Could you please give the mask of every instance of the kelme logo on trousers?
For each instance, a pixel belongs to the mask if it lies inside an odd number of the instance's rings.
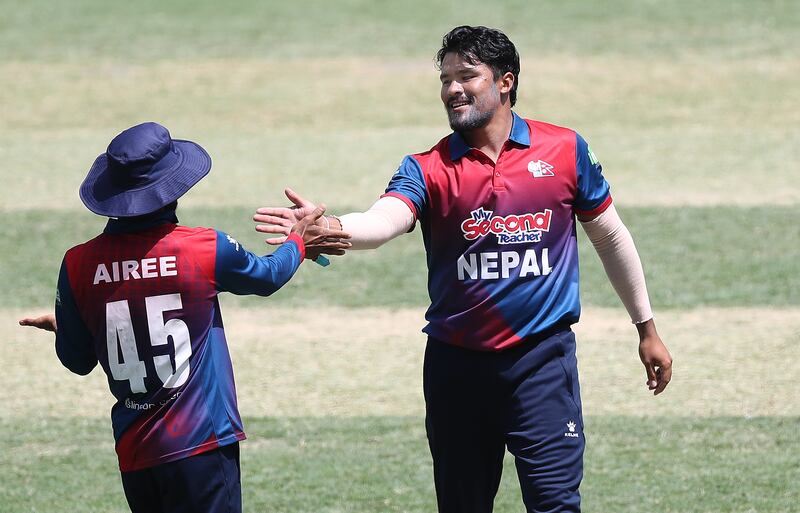
[[[568,431],[564,433],[565,438],[566,437],[577,438],[579,437],[579,433],[575,432],[576,427],[576,423],[574,421],[570,421],[567,423],[567,427]]]

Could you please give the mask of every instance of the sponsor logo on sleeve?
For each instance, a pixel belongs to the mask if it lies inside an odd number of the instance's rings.
[[[597,166],[599,165],[599,161],[598,159],[590,147],[587,146],[588,156],[590,161],[592,165]]]

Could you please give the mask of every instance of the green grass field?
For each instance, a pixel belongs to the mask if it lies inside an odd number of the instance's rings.
[[[797,490],[783,487],[787,480],[797,476],[793,419],[737,418],[724,417],[701,421],[682,417],[652,417],[632,423],[630,418],[609,416],[590,420],[587,425],[592,434],[586,456],[588,476],[583,491],[585,511],[794,511]],[[251,439],[243,446],[244,500],[246,511],[317,512],[435,511],[435,499],[424,430],[418,417],[354,417],[331,423],[328,418],[247,419]],[[17,487],[6,487],[2,496],[7,511],[35,511],[29,507],[34,501],[39,511],[125,511],[118,478],[107,470],[116,465],[105,422],[94,418],[70,422],[59,419],[40,419],[34,422],[0,422],[0,429],[14,434],[9,441],[13,446],[1,460]],[[496,511],[521,511],[511,460],[506,461],[503,484],[496,505]],[[63,432],[81,431],[66,441]],[[86,474],[95,476],[87,487]],[[81,472],[63,472],[70,468],[80,468]],[[97,448],[97,454],[86,449]]]
[[[800,5],[793,1],[495,2],[284,2],[247,0],[231,5],[206,0],[114,3],[85,0],[57,3],[0,1],[0,180],[6,189],[0,208],[0,324],[4,341],[0,351],[0,512],[125,512],[108,417],[111,401],[102,372],[78,378],[59,366],[49,335],[16,326],[18,317],[51,309],[59,263],[65,249],[98,233],[104,222],[84,209],[76,192],[93,160],[120,130],[147,119],[164,123],[175,137],[198,140],[214,158],[213,172],[181,201],[179,215],[184,224],[216,226],[236,236],[251,250],[265,247],[249,220],[256,206],[284,203],[282,188],[289,185],[337,213],[366,208],[382,191],[404,154],[425,150],[448,133],[432,59],[444,32],[461,23],[501,27],[516,42],[523,60],[517,113],[578,129],[601,159],[616,201],[642,255],[660,331],[675,357],[675,379],[663,396],[650,397],[636,353],[635,333],[581,233],[583,320],[577,327],[588,444],[583,496],[585,512],[791,513],[800,510],[800,389],[791,367],[800,350],[800,229],[794,219],[800,200],[800,169],[794,157],[800,144]],[[305,264],[292,282],[269,300],[223,296],[222,302],[248,438],[242,447],[245,511],[432,513],[435,501],[424,430],[421,373],[426,276],[419,230],[372,252],[349,255],[325,269]],[[512,462],[508,460],[495,512],[523,511]]]

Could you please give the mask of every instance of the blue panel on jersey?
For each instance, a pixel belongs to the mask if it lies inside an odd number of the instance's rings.
[[[59,275],[55,311],[57,327],[55,346],[57,356],[64,366],[74,373],[81,375],[88,375],[98,362],[94,347],[92,335],[86,327],[78,311],[67,274],[65,262],[63,260]]]
[[[422,170],[418,161],[411,156],[406,156],[398,169],[391,179],[386,189],[385,193],[396,193],[405,197],[411,201],[415,208],[417,218],[423,218],[427,209],[428,203],[427,198],[426,185]]]
[[[577,211],[589,212],[601,206],[609,198],[610,188],[602,173],[602,167],[589,149],[587,142],[578,134],[576,134],[576,152],[577,190],[575,201],[575,207]]]
[[[449,155],[451,160],[455,161],[461,158],[469,152],[471,148],[458,132],[453,132],[448,140]]]
[[[225,291],[240,295],[245,294],[253,294],[264,296],[272,294],[284,285],[295,273],[301,262],[300,250],[294,242],[283,243],[272,255],[258,256],[244,249],[239,242],[223,232],[217,231],[217,249],[215,266],[216,286],[218,291]]]
[[[201,369],[202,375],[202,386],[206,403],[216,437],[221,440],[236,436],[231,417],[235,415],[238,430],[242,429],[241,423],[238,419],[232,369],[219,310],[218,304],[215,304],[213,325],[209,332],[206,347],[206,365]]]

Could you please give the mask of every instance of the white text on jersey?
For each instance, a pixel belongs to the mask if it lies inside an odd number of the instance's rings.
[[[162,256],[157,258],[145,258],[141,260],[126,260],[119,262],[112,262],[110,266],[111,271],[109,273],[109,268],[103,263],[98,264],[93,281],[93,285],[100,283],[109,283],[122,281],[152,278],[163,276],[175,276],[178,274],[176,266],[176,256]]]
[[[548,248],[542,248],[541,253],[541,265],[534,249],[527,249],[522,256],[517,251],[488,252],[474,253],[459,256],[457,264],[458,279],[462,281],[469,279],[493,279],[508,278],[512,269],[519,267],[519,277],[523,278],[529,275],[538,276],[548,276],[552,271],[549,261]]]

